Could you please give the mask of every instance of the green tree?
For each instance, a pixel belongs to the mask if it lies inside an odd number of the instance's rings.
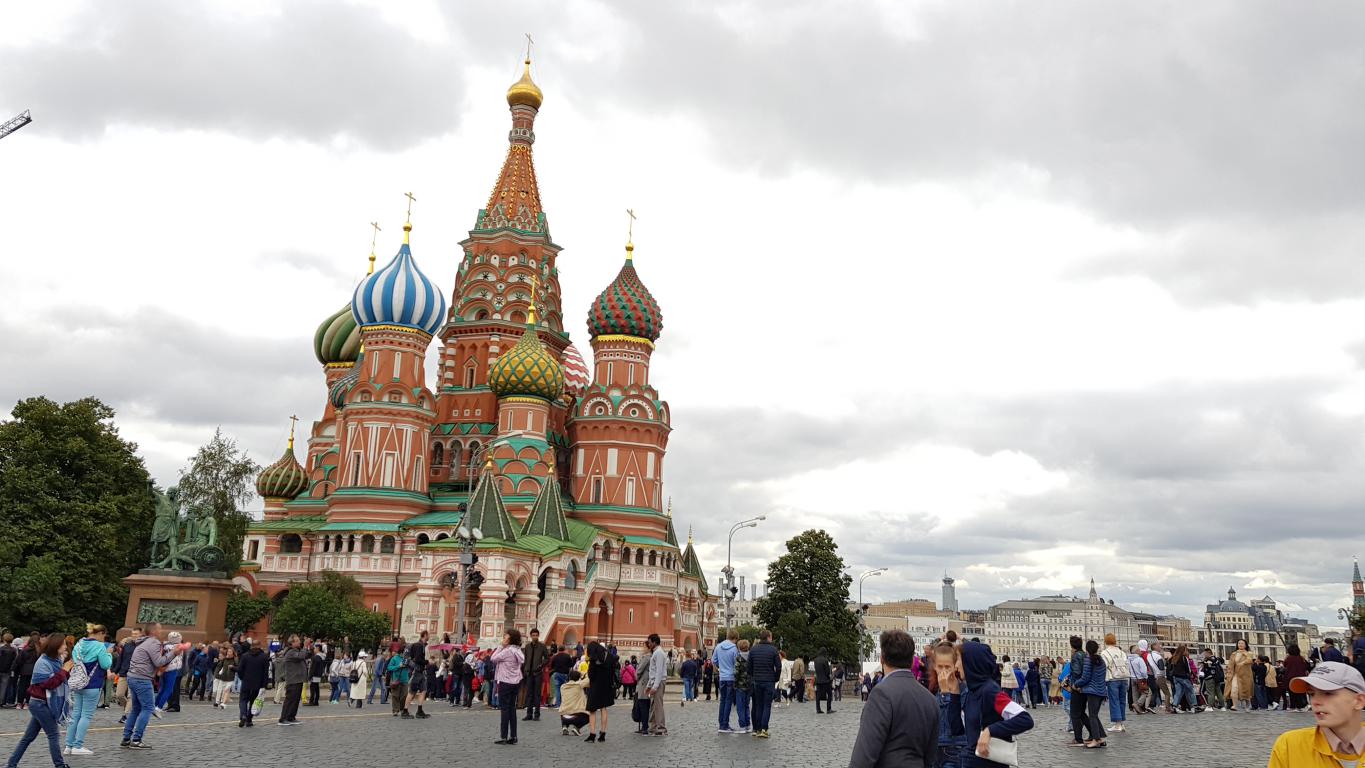
[[[40,396],[18,402],[9,421],[0,421],[0,586],[0,624],[15,632],[58,629],[83,633],[85,621],[116,627],[123,625],[128,595],[121,579],[146,564],[147,546],[156,509],[151,480],[135,444],[122,439],[113,423],[115,412],[97,399],[89,398],[61,404]]]
[[[769,564],[767,582],[770,586],[768,594],[756,602],[755,613],[763,625],[773,630],[775,640],[790,654],[809,658],[822,651],[837,659],[854,660],[859,658],[866,639],[859,627],[858,616],[848,609],[850,577],[843,573],[845,565],[832,538],[822,530],[808,530],[786,542],[787,553]]]
[[[354,578],[333,572],[323,571],[316,582],[300,582],[291,584],[288,595],[275,611],[271,624],[272,631],[283,636],[293,634],[336,641],[349,637],[353,648],[374,648],[382,636],[390,634],[392,625],[388,615],[367,611],[361,603],[362,588]]]
[[[749,624],[744,624],[731,627],[737,632],[739,639],[747,639],[752,643],[756,640],[762,628]],[[727,632],[723,626],[718,628],[717,633],[717,642],[723,641],[726,638]]]
[[[217,544],[225,553],[224,571],[233,575],[240,565],[242,545],[247,526],[251,521],[250,515],[241,509],[254,495],[254,480],[261,467],[238,448],[235,440],[224,436],[219,427],[209,442],[200,448],[190,460],[189,466],[182,470],[179,482],[174,490],[178,491],[180,502],[190,509],[210,509],[217,524]]]
[[[244,590],[237,589],[228,598],[226,609],[225,627],[229,633],[243,632],[254,626],[274,608],[274,603],[263,590],[254,596]]]

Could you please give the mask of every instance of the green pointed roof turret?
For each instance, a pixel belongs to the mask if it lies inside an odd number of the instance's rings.
[[[677,535],[673,525],[671,506],[671,496],[668,501],[667,510],[666,514],[668,519],[665,540],[668,543],[676,547],[679,543]]]
[[[683,554],[684,573],[687,575],[697,579],[700,583],[704,592],[709,592],[709,588],[698,558],[694,549],[692,532],[689,527],[689,535],[687,544]]]
[[[463,525],[471,529],[479,529],[485,539],[496,539],[509,542],[515,542],[517,538],[516,526],[509,514],[500,493],[492,457],[490,455],[468,505]]]
[[[560,484],[555,466],[552,461],[549,465],[549,473],[533,505],[522,531],[522,535],[541,535],[560,541],[569,541],[569,532],[567,520],[564,510]]]

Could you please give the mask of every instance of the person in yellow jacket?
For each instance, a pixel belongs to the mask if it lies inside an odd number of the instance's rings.
[[[1308,675],[1290,680],[1290,691],[1309,694],[1311,709],[1318,724],[1314,727],[1292,730],[1280,735],[1272,748],[1268,768],[1337,768],[1361,765],[1365,754],[1365,726],[1362,722],[1362,712],[1365,708],[1365,679],[1354,667],[1338,662],[1322,662]]]

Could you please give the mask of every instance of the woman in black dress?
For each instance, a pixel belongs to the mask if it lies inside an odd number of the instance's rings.
[[[587,707],[589,711],[588,736],[584,741],[591,742],[605,741],[608,718],[607,710],[615,703],[616,667],[616,657],[608,655],[604,646],[595,641],[589,643],[587,650],[588,663],[588,684]],[[597,729],[594,733],[594,722]]]

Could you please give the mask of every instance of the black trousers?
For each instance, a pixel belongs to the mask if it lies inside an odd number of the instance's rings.
[[[310,697],[309,702],[309,706],[320,706],[320,681],[310,681],[309,686],[309,693]]]
[[[576,713],[578,714],[566,715],[561,716],[561,727],[568,727],[583,728],[589,723],[589,715],[586,713]]]
[[[498,695],[501,714],[500,727],[500,739],[517,739],[517,695],[520,683],[498,683]]]
[[[826,684],[816,683],[815,689],[817,713],[821,711],[822,702],[828,709],[832,711],[832,688],[830,684]]]
[[[1073,689],[1070,696],[1070,716],[1074,740],[1078,742],[1083,742],[1082,731],[1086,724],[1087,718],[1085,705],[1086,695]]]
[[[1102,727],[1098,714],[1106,702],[1106,697],[1087,694],[1085,698],[1087,717],[1087,726],[1091,740],[1100,740],[1105,738],[1106,734]]]
[[[542,679],[541,675],[533,675],[522,680],[526,691],[526,713],[528,717],[539,717],[541,708]]]
[[[259,687],[253,688],[247,687],[245,684],[241,687],[239,705],[239,719],[248,722],[252,720],[251,708],[256,698],[260,691]]]
[[[805,682],[804,678],[794,680],[794,696],[798,702],[803,703],[805,702]]]
[[[303,683],[294,683],[285,685],[285,697],[280,716],[280,722],[284,722],[296,720],[302,695]]]

